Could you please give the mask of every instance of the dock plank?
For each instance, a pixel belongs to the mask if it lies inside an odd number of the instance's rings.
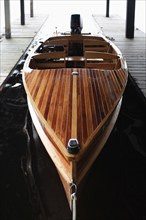
[[[2,32],[0,42],[0,85],[2,84],[5,79],[17,62],[33,39],[40,30],[42,26],[45,22],[48,16],[49,15],[38,14],[40,15],[36,15],[32,18],[28,15],[26,15],[26,25],[20,25],[20,23],[19,19],[14,20],[11,25],[11,32],[12,38],[10,39],[5,39],[4,34],[4,28],[2,28]]]
[[[146,34],[141,31],[137,29],[135,29],[135,34],[134,39],[127,39],[125,36],[125,20],[118,16],[113,16],[109,18],[107,18],[103,16],[99,16],[94,14],[93,18],[96,24],[101,28],[101,32],[115,43],[121,51],[126,60],[129,71],[131,75],[136,81],[136,82],[146,98]]]

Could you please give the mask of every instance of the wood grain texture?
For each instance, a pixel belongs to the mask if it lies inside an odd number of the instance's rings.
[[[26,90],[29,91],[29,95],[35,104],[34,108],[45,121],[45,127],[49,135],[59,148],[62,151],[68,156],[66,148],[70,138],[77,138],[81,148],[78,156],[87,148],[88,148],[102,126],[115,108],[122,95],[127,79],[127,72],[121,69],[117,70],[107,70],[87,69],[77,68],[78,75],[72,75],[73,69],[63,69],[35,70],[28,74],[25,74]]]
[[[96,39],[86,39],[83,41],[84,51],[93,51],[104,52],[108,52],[110,47],[110,44],[107,42],[102,40]]]

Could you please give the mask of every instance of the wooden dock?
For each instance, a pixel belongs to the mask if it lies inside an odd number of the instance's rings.
[[[99,26],[103,34],[113,41],[118,47],[121,51],[127,62],[127,67],[128,65],[129,72],[134,79],[143,93],[146,98],[146,34],[136,28],[135,33],[134,39],[129,39],[125,38],[125,21],[120,18],[122,17],[117,16],[113,16],[109,18],[107,18],[103,16],[93,15],[94,20],[97,26]]]
[[[112,16],[108,18],[104,16],[94,14],[93,19],[97,32],[101,32],[116,44],[119,48],[123,54],[127,62],[129,71],[132,76],[136,81],[139,87],[143,93],[146,98],[146,55],[145,51],[146,51],[145,33],[137,29],[135,31],[135,35],[134,39],[129,39],[125,38],[125,21],[121,17],[117,16]],[[26,25],[22,26],[19,24],[19,20],[14,21],[12,25],[12,39],[7,40],[3,37],[0,41],[1,46],[0,49],[1,59],[0,80],[0,84],[1,84],[23,53],[30,43],[34,37],[37,32],[39,36],[46,31],[46,24],[49,31],[49,18],[46,21],[47,15],[36,15],[34,18],[26,17],[26,21],[27,21]]]
[[[20,21],[19,18],[13,21],[11,25],[12,38],[10,39],[5,39],[4,32],[5,34],[5,32],[4,28],[1,29],[0,48],[0,85],[4,80],[10,72],[24,52],[33,39],[41,28],[48,16],[49,15],[43,15],[38,14],[40,15],[35,15],[33,18],[28,15],[26,15],[26,24],[24,25],[20,25]]]

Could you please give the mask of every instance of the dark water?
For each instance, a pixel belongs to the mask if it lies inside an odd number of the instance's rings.
[[[1,88],[0,99],[0,220],[44,220],[48,219],[55,220],[60,220],[71,219],[71,215],[64,191],[56,170],[48,155],[45,151],[31,123],[28,112],[26,98],[22,83],[21,76],[16,74],[17,76],[9,78],[5,83],[5,88]],[[78,219],[85,220],[146,220],[146,102],[136,85],[130,77],[128,83],[124,96],[122,107],[118,120],[109,139],[101,153],[93,165],[85,181],[77,201],[78,211],[77,213]],[[21,83],[15,87],[11,87],[17,83]]]

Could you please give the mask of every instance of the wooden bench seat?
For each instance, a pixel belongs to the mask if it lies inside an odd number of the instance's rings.
[[[84,55],[85,59],[85,67],[88,68],[95,68],[110,69],[119,68],[119,56],[115,54],[107,53],[89,51],[85,51]]]
[[[32,58],[30,65],[30,68],[32,64],[33,66],[31,67],[36,68],[57,68],[66,67],[65,51],[60,51],[62,52],[54,52],[40,53],[33,55]]]
[[[63,68],[68,67],[72,68],[79,67],[85,68],[114,69],[120,68],[120,60],[118,55],[110,53],[99,52],[93,51],[86,51],[84,52],[84,56],[66,56],[65,50],[60,52],[54,52],[38,53],[32,56],[32,59],[30,63],[30,68],[40,69],[53,68]]]
[[[101,40],[91,39],[85,39],[83,42],[83,46],[84,52],[89,51],[105,52],[108,52],[110,47],[110,44],[107,42]]]
[[[52,47],[51,46],[53,47],[62,46],[67,56],[68,52],[69,41],[66,39],[57,39],[59,40],[55,39],[51,39],[53,40],[46,41],[42,44],[45,45]]]

